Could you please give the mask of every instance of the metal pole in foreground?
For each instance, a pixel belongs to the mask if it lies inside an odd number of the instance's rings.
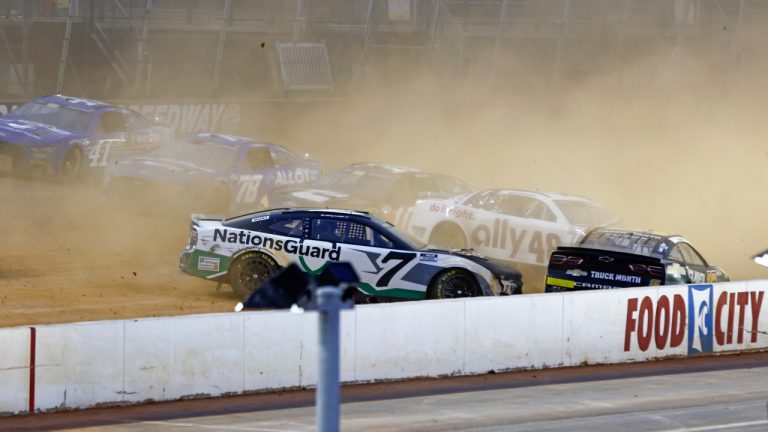
[[[339,358],[340,342],[340,311],[342,307],[341,297],[342,291],[339,287],[329,286],[318,287],[316,293],[317,299],[319,342],[318,384],[316,391],[316,420],[318,431],[323,432],[338,432],[340,425],[340,387],[339,378],[340,362]]]

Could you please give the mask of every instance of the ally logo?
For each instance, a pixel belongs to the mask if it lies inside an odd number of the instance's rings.
[[[704,284],[700,285],[688,285],[688,354],[700,353],[713,351],[713,286],[709,284]]]

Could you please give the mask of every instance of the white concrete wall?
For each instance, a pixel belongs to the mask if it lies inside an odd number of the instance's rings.
[[[30,345],[30,328],[6,328],[0,329],[0,414],[24,412],[28,410],[29,403]]]
[[[768,280],[697,286],[655,287],[599,291],[358,306],[342,313],[341,379],[348,383],[430,376],[484,373],[494,371],[636,361],[709,352],[725,352],[768,348]],[[37,326],[34,408],[38,411],[85,407],[101,404],[167,400],[204,395],[213,396],[250,391],[315,386],[317,381],[317,313],[294,314],[283,310]],[[0,414],[27,412],[30,401],[30,328],[0,328]]]

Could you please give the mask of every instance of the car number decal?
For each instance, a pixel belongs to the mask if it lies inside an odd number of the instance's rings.
[[[113,145],[123,142],[123,140],[117,139],[105,139],[97,142],[89,151],[87,156],[90,161],[89,166],[94,167],[103,167],[107,165],[110,153],[113,148]]]
[[[401,252],[395,251],[391,251],[382,259],[382,263],[386,263],[392,260],[399,260],[399,262],[386,271],[379,279],[376,283],[376,287],[383,287],[388,286],[392,278],[403,268],[416,257],[416,253]]]
[[[253,175],[240,175],[238,181],[238,189],[236,197],[236,203],[251,203],[255,201],[258,196],[259,187],[264,176],[260,174],[255,174]]]
[[[547,233],[537,230],[519,229],[512,227],[507,227],[507,221],[502,221],[501,230],[497,219],[493,229],[487,225],[483,224],[479,225],[473,229],[470,238],[471,246],[506,250],[509,246],[509,258],[524,259],[519,256],[524,244],[527,243],[527,252],[532,255],[537,263],[544,264],[550,253],[562,243],[560,236],[554,233]]]

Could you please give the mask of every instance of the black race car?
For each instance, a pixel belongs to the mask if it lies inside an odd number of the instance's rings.
[[[551,255],[547,271],[545,292],[550,292],[682,284],[729,281],[728,275],[721,269],[708,263],[694,247],[684,238],[678,235],[667,236],[651,232],[598,228],[591,231],[575,247],[558,247]]]

